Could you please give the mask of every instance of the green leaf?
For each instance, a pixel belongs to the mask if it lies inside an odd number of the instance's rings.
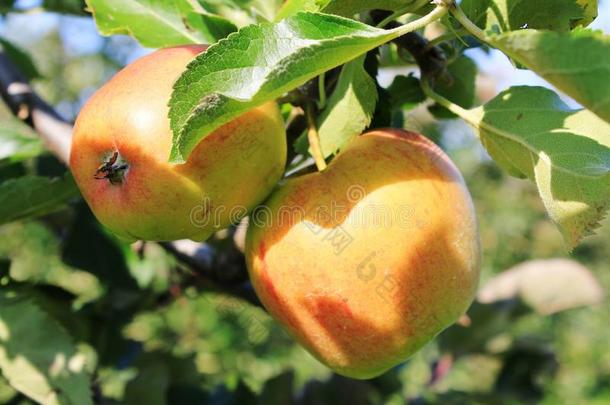
[[[81,15],[86,16],[85,8],[85,4],[84,0],[44,0],[43,5],[44,9],[49,11],[61,13],[65,13]]]
[[[357,59],[344,65],[340,74],[337,85],[332,95],[328,100],[327,106],[320,116],[318,129],[322,153],[327,157],[339,151],[363,131],[370,124],[378,98],[375,82],[364,69],[364,55]]]
[[[85,356],[77,351],[70,337],[56,321],[38,307],[36,303],[25,294],[4,289],[0,291],[0,367],[3,375],[13,387],[27,396],[40,403],[51,405],[68,404],[93,404],[90,389],[90,378],[85,367]]]
[[[164,405],[168,404],[167,397],[167,392],[171,383],[171,371],[166,358],[156,355],[146,355],[139,358],[138,365],[139,371],[137,377],[132,380],[127,384],[123,401],[126,404],[138,404],[143,403],[149,405]]]
[[[549,215],[558,225],[570,247],[575,246],[581,238],[597,227],[610,205],[610,125],[587,110],[572,110],[553,92],[545,88],[521,86],[508,89],[483,106],[470,111],[466,119],[478,129],[481,141],[495,161],[511,174],[526,177],[535,182]]]
[[[346,62],[392,38],[392,32],[378,29],[344,18],[321,14],[301,13],[273,25],[265,23],[247,27],[211,47],[192,62],[187,70],[176,83],[170,104],[170,118],[175,137],[171,157],[174,163],[183,162],[194,147],[204,136],[224,123],[259,104],[277,97],[323,72]]]
[[[401,9],[405,13],[414,11],[422,6],[421,0],[377,0],[373,2],[369,0],[286,0],[276,17],[276,22],[299,12],[315,12],[322,11],[325,13],[338,15],[346,17],[351,17],[358,13],[373,9],[378,9],[390,11],[395,11]],[[408,8],[409,3],[413,4],[413,9]]]
[[[246,27],[211,47],[195,59],[175,84],[170,104],[169,115],[174,136],[170,162],[183,163],[197,143],[215,129],[248,110],[267,101],[272,100],[326,71],[345,63],[370,50],[396,37],[416,28],[422,21],[393,30],[378,29],[349,19],[325,14],[300,13],[275,24],[265,23]],[[426,17],[425,21],[432,20],[444,14],[445,10],[440,8]]]
[[[198,0],[199,3],[205,10],[223,17],[240,27],[263,21],[273,21],[281,6],[283,0]]]
[[[38,137],[34,135],[30,129],[20,123],[16,123],[12,120],[2,120],[0,123],[0,166],[4,163],[12,163],[28,159],[39,155],[45,151],[42,143]]]
[[[602,33],[583,29],[577,29],[569,33],[558,33],[547,31],[525,30],[489,37],[488,40],[491,45],[500,49],[510,57],[538,74],[566,94],[605,120],[610,122],[610,58],[610,37]]]
[[[77,297],[73,305],[78,308],[83,304],[97,299],[103,292],[99,280],[90,273],[71,267],[62,262],[60,248],[57,238],[46,228],[41,223],[31,222],[29,223],[14,223],[0,227],[0,258],[10,260],[9,274],[12,279],[19,282],[27,282],[37,284],[41,283],[56,286],[69,292]]]
[[[468,57],[463,55],[450,64],[447,68],[446,73],[436,83],[435,90],[440,94],[454,103],[466,108],[471,108],[475,100],[475,84],[477,72],[477,67],[474,61]],[[434,114],[437,118],[454,118],[455,115],[442,106],[436,104],[429,107],[430,112]]]
[[[493,25],[500,26],[502,31],[515,30],[519,30],[524,28],[554,30],[555,31],[569,31],[574,21],[584,17],[583,9],[576,2],[576,0],[539,0],[535,1],[527,0],[495,0],[497,7],[494,13],[489,13],[487,22],[488,26]],[[502,9],[500,13],[496,13],[498,9]]]
[[[487,14],[492,4],[492,0],[462,0],[460,7],[464,13],[469,19],[471,21],[479,27],[483,29],[487,29]]]
[[[598,14],[598,0],[576,0],[577,2],[583,10],[583,18],[577,20],[573,22],[573,26],[579,26],[586,27],[594,21]]]
[[[286,0],[283,4],[276,16],[274,21],[279,21],[283,19],[296,14],[299,12],[316,12],[320,11],[328,0]]]
[[[155,48],[195,43],[213,43],[237,29],[231,22],[221,17],[207,12],[196,1],[188,0],[176,0],[172,1],[158,0],[87,0],[88,7],[92,12],[99,30],[104,35],[124,34],[132,36],[140,42],[143,46]]]
[[[255,21],[273,21],[275,16],[279,9],[282,4],[283,0],[229,0],[229,2],[234,2],[243,9],[250,11],[255,17]]]
[[[483,29],[497,33],[520,30],[524,28],[539,29],[558,31],[568,31],[585,18],[585,9],[591,6],[581,5],[575,0],[464,0],[460,6],[470,20]]]
[[[67,175],[61,178],[50,178],[38,176],[26,176],[8,180],[0,184],[0,224],[20,219],[43,215],[54,211],[63,207],[68,200],[78,196],[79,192],[71,175]]]
[[[377,0],[373,1],[369,0],[326,0],[326,5],[322,9],[323,12],[333,14],[349,17],[361,12],[373,9],[378,9],[391,11],[395,11],[400,9],[404,9],[405,13],[414,11],[422,6],[422,2],[418,0]],[[410,10],[407,6],[411,3],[414,8]]]
[[[256,22],[256,20],[249,10],[246,9],[249,3],[248,1],[237,3],[237,1],[225,0],[198,0],[198,2],[205,10],[222,17],[239,27],[251,24]]]
[[[18,67],[20,72],[29,80],[36,79],[42,77],[30,56],[26,52],[5,39],[0,37],[0,45],[3,51],[14,64]]]
[[[139,269],[128,263],[125,256],[126,244],[117,239],[110,231],[105,230],[101,224],[97,221],[86,203],[80,200],[71,211],[73,217],[63,236],[61,246],[61,257],[64,262],[95,275],[104,285],[113,298],[111,307],[118,308],[124,308],[137,299],[139,291],[138,286],[130,273]]]
[[[391,96],[391,104],[394,109],[398,109],[407,110],[412,108],[416,105],[426,100],[426,97],[421,88],[420,80],[412,75],[407,76],[396,76],[391,84],[387,89]]]
[[[132,246],[127,244],[121,245],[124,255],[128,263],[129,273],[137,282],[139,288],[153,290],[166,291],[168,287],[170,276],[170,270],[174,264],[173,257],[168,255],[166,251],[158,244],[145,243],[140,251],[135,252]]]
[[[0,373],[0,403],[7,404],[11,403],[11,399],[12,401],[18,394],[10,385],[6,380]]]

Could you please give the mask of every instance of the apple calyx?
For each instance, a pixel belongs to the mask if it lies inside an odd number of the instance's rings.
[[[98,180],[102,180],[107,179],[111,184],[116,185],[121,184],[123,181],[125,176],[125,172],[129,167],[127,163],[121,158],[118,151],[114,151],[111,155],[105,158],[100,166],[96,170],[94,178]]]

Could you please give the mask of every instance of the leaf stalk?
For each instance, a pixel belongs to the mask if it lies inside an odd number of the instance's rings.
[[[430,79],[424,75],[421,80],[421,87],[425,95],[436,102],[474,126],[478,126],[478,121],[473,115],[470,111],[452,102],[438,93],[434,92],[430,84]]]
[[[450,8],[451,13],[462,25],[468,32],[484,43],[488,43],[487,42],[486,36],[483,30],[482,30],[468,18],[461,8],[457,4],[453,4]]]
[[[310,151],[313,158],[317,167],[318,171],[322,171],[327,167],[321,148],[319,134],[317,129],[316,122],[313,112],[313,107],[311,104],[307,104],[305,113],[307,117],[308,126],[307,135],[310,146]]]
[[[400,26],[392,30],[394,32],[399,36],[412,32],[425,27],[427,25],[445,16],[448,12],[448,6],[444,4],[440,4],[435,7],[431,12],[422,17],[410,22]]]

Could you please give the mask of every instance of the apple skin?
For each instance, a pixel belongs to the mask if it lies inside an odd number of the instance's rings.
[[[193,151],[186,163],[175,165],[168,163],[172,140],[167,105],[170,99],[173,84],[193,58],[208,47],[195,45],[162,49],[141,58],[124,68],[94,94],[81,111],[76,122],[71,152],[70,165],[79,188],[98,220],[117,235],[128,240],[142,239],[163,241],[181,239],[205,240],[214,232],[236,222],[265,198],[283,175],[286,157],[286,141],[283,121],[276,103],[268,103],[247,112],[219,128],[202,140]],[[99,167],[115,153],[119,153],[119,163],[128,164],[121,183],[94,178]]]
[[[246,240],[246,262],[255,291],[268,312],[315,357],[339,374],[360,379],[373,378],[402,362],[465,313],[473,300],[479,280],[480,246],[476,218],[471,198],[460,173],[446,154],[424,136],[399,130],[385,129],[367,133],[357,138],[322,171],[286,180],[251,217]]]

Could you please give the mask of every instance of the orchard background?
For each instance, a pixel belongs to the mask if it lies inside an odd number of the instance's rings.
[[[610,307],[604,297],[610,286],[610,223],[607,219],[577,246],[565,238],[549,218],[534,182],[512,177],[491,159],[469,126],[423,94],[418,79],[422,62],[394,44],[370,51],[364,65],[377,81],[378,103],[348,104],[348,111],[365,110],[365,127],[402,127],[425,134],[437,142],[457,163],[472,193],[480,224],[483,255],[481,290],[468,315],[399,367],[371,381],[358,381],[334,375],[297,345],[260,307],[248,283],[240,248],[241,232],[234,226],[204,243],[124,243],[102,228],[91,214],[61,161],[39,139],[67,131],[86,99],[124,65],[154,48],[185,43],[183,38],[139,17],[156,7],[154,1],[126,1],[121,4],[145,4],[128,18],[113,1],[91,1],[101,32],[123,34],[129,25],[135,38],[123,35],[102,37],[80,0],[0,1],[0,83],[3,102],[0,111],[0,403],[124,404],[265,403],[511,403],[536,402],[553,404],[610,403]],[[466,109],[485,103],[510,86],[526,84],[553,87],[530,71],[516,69],[504,54],[483,46],[453,19],[448,24],[430,23],[421,33],[444,51],[443,66],[454,80],[437,82],[436,91]],[[509,6],[506,31],[533,28],[578,34],[592,16],[591,6],[580,17],[574,8],[595,1],[493,1]],[[275,18],[280,5],[271,0],[201,1],[202,6],[239,26]],[[561,95],[571,108],[580,108],[569,96],[594,87],[601,92],[608,88],[610,48],[606,34],[592,52],[602,66],[596,82],[576,83],[574,94]],[[289,149],[293,158],[309,162],[302,122],[288,120]],[[610,32],[610,1],[599,1],[599,15],[588,28]],[[596,151],[605,162],[599,194],[607,197],[608,149]],[[22,94],[9,85],[28,80],[40,98]],[[302,85],[300,95],[319,97],[317,78]],[[295,95],[291,88],[281,99],[285,116],[289,119]],[[607,121],[608,112],[585,96],[580,101]],[[389,15],[362,9],[362,20],[371,23]],[[201,30],[193,37],[210,43],[218,31]],[[588,48],[569,45],[561,63]],[[320,2],[293,1],[294,7],[309,10]],[[218,30],[232,30],[231,25],[210,16]],[[166,11],[179,26],[181,19]],[[483,7],[486,2],[463,2]],[[370,75],[364,84],[375,85]],[[538,95],[523,93],[535,101]]]

